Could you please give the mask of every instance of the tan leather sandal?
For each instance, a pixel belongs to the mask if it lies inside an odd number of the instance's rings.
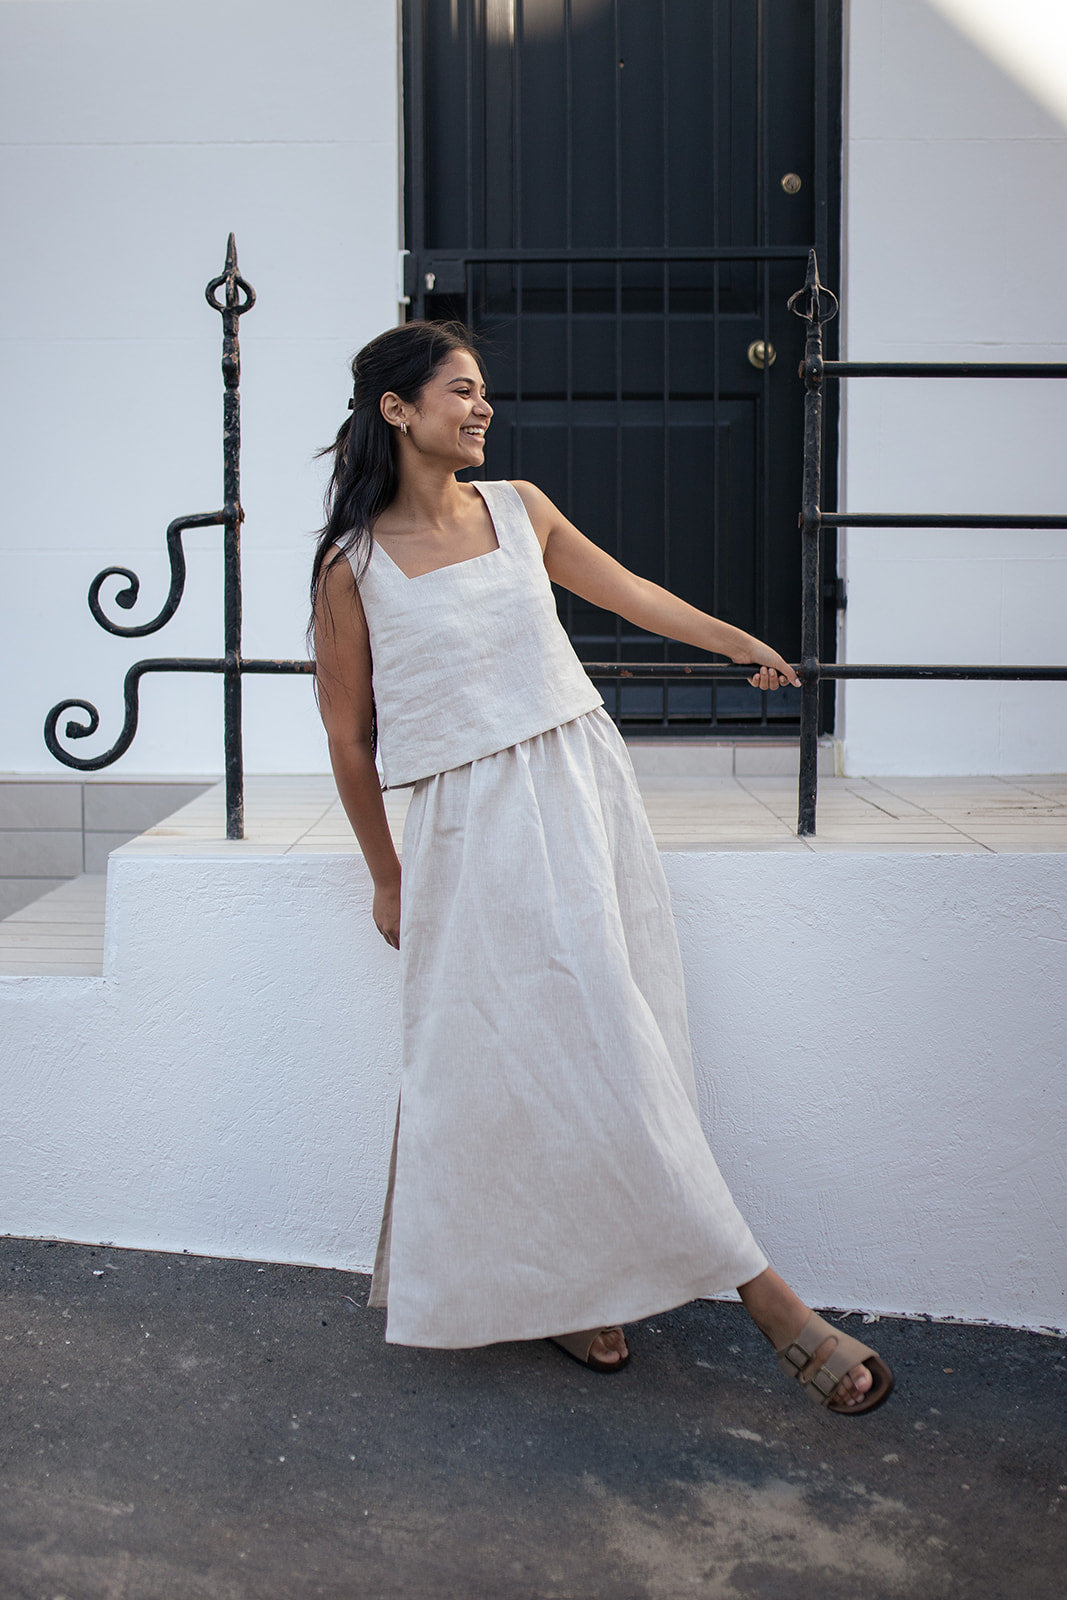
[[[872,1411],[886,1400],[894,1387],[894,1376],[887,1364],[871,1349],[812,1312],[803,1329],[788,1345],[776,1351],[781,1368],[791,1377],[795,1377],[813,1400],[838,1415],[853,1416]],[[843,1378],[857,1365],[865,1365],[873,1377],[872,1387],[854,1405],[834,1404],[833,1400]],[[805,1377],[803,1373],[821,1344],[833,1336],[837,1341],[836,1347],[822,1364]]]
[[[619,1327],[604,1327],[558,1336],[552,1336],[550,1342],[555,1344],[580,1363],[600,1373],[611,1374],[620,1371],[630,1362],[630,1352],[615,1362],[606,1362],[592,1353],[592,1344],[599,1335],[623,1330]]]

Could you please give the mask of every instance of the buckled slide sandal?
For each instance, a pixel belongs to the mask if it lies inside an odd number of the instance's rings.
[[[894,1376],[887,1364],[869,1347],[835,1327],[813,1312],[801,1332],[786,1346],[776,1351],[780,1366],[788,1375],[797,1379],[813,1401],[842,1416],[853,1416],[868,1413],[885,1402],[894,1387]],[[872,1387],[853,1405],[833,1404],[834,1396],[847,1372],[859,1365],[865,1365],[873,1377]],[[837,1339],[836,1347],[823,1363],[806,1377],[802,1375],[820,1346],[830,1337]]]

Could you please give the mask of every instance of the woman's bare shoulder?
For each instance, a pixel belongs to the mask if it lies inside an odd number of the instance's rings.
[[[325,553],[318,588],[316,607],[316,619],[319,624],[325,623],[332,632],[340,618],[349,626],[354,622],[362,630],[366,629],[365,614],[353,566],[346,554],[339,546],[330,545]]]
[[[342,550],[340,546],[333,544],[328,547],[323,558],[321,584],[327,591],[332,602],[346,597],[359,604],[359,591],[355,576],[354,566],[348,552]]]
[[[509,480],[511,484],[522,500],[527,513],[543,547],[554,528],[563,520],[560,511],[546,494],[534,484],[526,480]]]

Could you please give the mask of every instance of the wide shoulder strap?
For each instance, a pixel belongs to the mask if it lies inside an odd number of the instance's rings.
[[[483,482],[474,480],[473,485],[486,501],[500,546],[523,551],[527,556],[535,552],[539,560],[543,559],[539,541],[521,497],[513,484],[506,480]]]

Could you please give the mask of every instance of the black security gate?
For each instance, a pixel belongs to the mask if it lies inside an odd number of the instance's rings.
[[[404,0],[407,290],[413,315],[464,318],[484,342],[496,415],[487,448],[487,477],[531,477],[587,534],[633,569],[775,644],[789,660],[799,658],[800,559],[795,490],[802,453],[801,331],[786,309],[811,245],[835,268],[839,190],[840,8],[836,0]],[[740,683],[661,681],[598,681],[609,708],[629,733],[754,734],[794,731],[800,709],[797,690],[764,697]],[[671,662],[693,657],[691,649],[646,634],[563,593],[560,610],[580,656],[588,662]],[[830,584],[823,636],[832,641],[837,598]]]

